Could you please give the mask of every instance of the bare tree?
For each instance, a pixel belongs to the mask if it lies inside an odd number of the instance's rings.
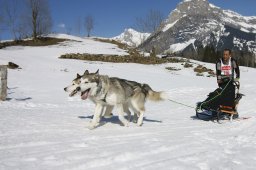
[[[10,32],[10,35],[11,33],[13,39],[17,40],[28,36],[28,30],[29,30],[28,26],[29,24],[24,22],[24,16],[22,13],[23,10],[24,12],[24,5],[25,0],[0,0],[0,14],[1,18],[0,29],[4,30],[6,32]]]
[[[1,34],[2,28],[3,18],[0,14],[0,42],[1,40]]]
[[[71,26],[67,26],[66,29],[66,34],[70,35],[72,31],[72,27]]]
[[[137,45],[139,45],[143,43],[147,38],[147,36],[143,34],[139,34],[140,44]]]
[[[2,10],[1,6],[2,8],[2,3],[0,0],[0,41],[1,39],[1,32],[3,28],[2,29],[3,25],[3,20],[4,22],[3,17]]]
[[[82,26],[81,17],[78,17],[75,24],[76,31],[79,36],[81,36],[81,28]]]
[[[157,30],[157,29],[161,24],[164,19],[163,14],[159,11],[151,9],[146,16],[147,17],[142,18],[138,17],[137,19],[136,17],[135,29],[136,29],[141,32],[147,32],[151,33]]]
[[[47,0],[27,0],[27,6],[29,10],[29,18],[31,22],[32,33],[33,39],[37,39],[39,35],[45,34],[50,32],[52,27],[52,21],[50,13],[49,5]]]
[[[4,20],[3,7],[3,1],[0,0],[0,32],[1,32],[3,28],[2,28],[4,24]]]
[[[0,14],[0,25],[2,25],[3,21],[3,17],[1,13]]]
[[[20,39],[26,38],[31,36],[30,25],[29,27],[30,23],[29,24],[27,18],[21,16],[20,19],[20,24],[18,25],[17,32],[19,36],[19,40]]]
[[[18,4],[18,0],[8,0],[10,1],[5,0],[2,7],[3,7],[4,18],[4,22],[6,26],[10,31],[13,36],[13,37],[16,41],[18,38],[17,36],[18,32],[19,18]]]
[[[0,34],[1,36],[1,32],[3,28],[2,29],[3,21],[3,17],[0,13]],[[0,35],[0,39],[1,41],[1,37]]]
[[[0,26],[3,24],[3,17],[4,16],[0,15]],[[0,28],[1,28],[2,27],[0,27]]]
[[[84,25],[85,23],[85,28],[87,33],[87,37],[90,37],[91,31],[93,30],[94,26],[94,20],[92,16],[90,15],[89,15],[85,17],[85,21]]]

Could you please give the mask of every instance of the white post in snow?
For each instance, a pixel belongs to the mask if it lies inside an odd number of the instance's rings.
[[[0,102],[2,99],[2,101],[6,100],[7,94],[7,66],[5,65],[0,65]]]

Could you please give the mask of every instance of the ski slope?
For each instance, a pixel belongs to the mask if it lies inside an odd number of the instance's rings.
[[[241,101],[238,109],[241,116],[251,116],[248,120],[229,122],[222,124],[201,121],[194,118],[195,113],[193,109],[167,101],[156,103],[147,101],[143,127],[137,127],[132,121],[128,127],[121,126],[115,110],[112,118],[102,120],[101,126],[93,130],[87,128],[94,112],[94,104],[88,100],[83,101],[78,97],[70,98],[63,88],[70,84],[75,77],[77,72],[81,74],[87,69],[91,72],[99,70],[101,74],[122,78],[149,84],[156,91],[167,91],[171,99],[194,107],[196,102],[204,100],[209,92],[213,91],[217,87],[216,78],[200,77],[195,74],[192,68],[185,68],[180,64],[146,65],[121,63],[117,64],[111,63],[58,59],[61,54],[73,52],[85,53],[99,53],[125,55],[126,52],[111,44],[103,43],[88,39],[79,39],[79,41],[66,42],[59,45],[44,47],[10,47],[0,50],[0,65],[11,61],[19,65],[23,69],[15,70],[8,70],[8,100],[0,103],[0,170],[100,170],[104,169],[113,170],[131,170],[135,169],[144,170],[169,169],[188,170],[253,170],[256,166],[256,126],[255,109],[256,97],[255,78],[256,70],[252,68],[241,67],[241,87],[240,91],[246,95]],[[179,71],[169,71],[164,68],[169,66],[183,69]],[[210,68],[214,69],[214,64],[200,63]]]

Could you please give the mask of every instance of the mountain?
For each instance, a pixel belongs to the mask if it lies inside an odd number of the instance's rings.
[[[125,31],[118,36],[111,38],[125,44],[130,45],[128,46],[136,47],[140,44],[150,36],[150,33],[141,33],[133,29],[129,28],[130,29],[125,29]]]
[[[203,60],[207,52],[206,47],[209,47],[210,51],[215,52],[219,55],[219,52],[226,48],[232,49],[238,57],[249,56],[250,63],[254,66],[255,62],[256,46],[256,16],[243,16],[235,12],[228,10],[224,10],[211,4],[206,0],[183,0],[169,15],[160,28],[155,32],[145,41],[138,47],[146,51],[150,51],[154,47],[157,53],[175,53],[188,58]]]

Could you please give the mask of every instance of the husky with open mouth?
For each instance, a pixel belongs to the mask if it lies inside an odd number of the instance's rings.
[[[78,75],[76,79],[74,79],[72,85],[64,88],[65,91],[70,92],[70,97],[80,92],[81,96],[81,99],[85,100],[88,98],[93,101],[96,105],[94,114],[93,119],[91,123],[90,128],[94,128],[99,125],[100,119],[102,115],[103,109],[107,106],[105,115],[112,111],[113,107],[117,107],[118,116],[123,125],[128,126],[129,121],[126,120],[124,116],[124,112],[129,112],[128,117],[130,116],[130,112],[128,108],[130,108],[138,118],[137,123],[138,127],[142,125],[145,111],[145,103],[147,99],[154,101],[160,101],[168,98],[165,92],[157,92],[152,90],[149,85],[127,80],[114,77],[110,77],[106,75],[100,75],[98,70],[94,73],[90,73],[87,69],[82,76]]]
[[[82,95],[81,96],[81,99],[85,100],[89,97],[85,95],[83,94],[86,92],[81,93],[80,88],[81,80],[82,76],[77,73],[77,74],[76,78],[72,81],[72,84],[64,88],[64,92],[65,91],[70,93],[69,96],[72,97],[78,94]],[[111,118],[113,116],[112,112],[114,108],[114,106],[110,105],[104,105],[102,116],[104,116],[104,118]],[[123,109],[124,107],[124,112],[127,113],[128,118],[129,122],[131,118],[131,113],[129,109],[128,108],[127,104],[124,104]],[[137,122],[137,115],[135,115],[133,121],[133,122]],[[97,103],[93,100],[94,99],[90,97],[88,98],[95,103]],[[85,70],[87,71],[83,74],[89,74],[88,70]]]

